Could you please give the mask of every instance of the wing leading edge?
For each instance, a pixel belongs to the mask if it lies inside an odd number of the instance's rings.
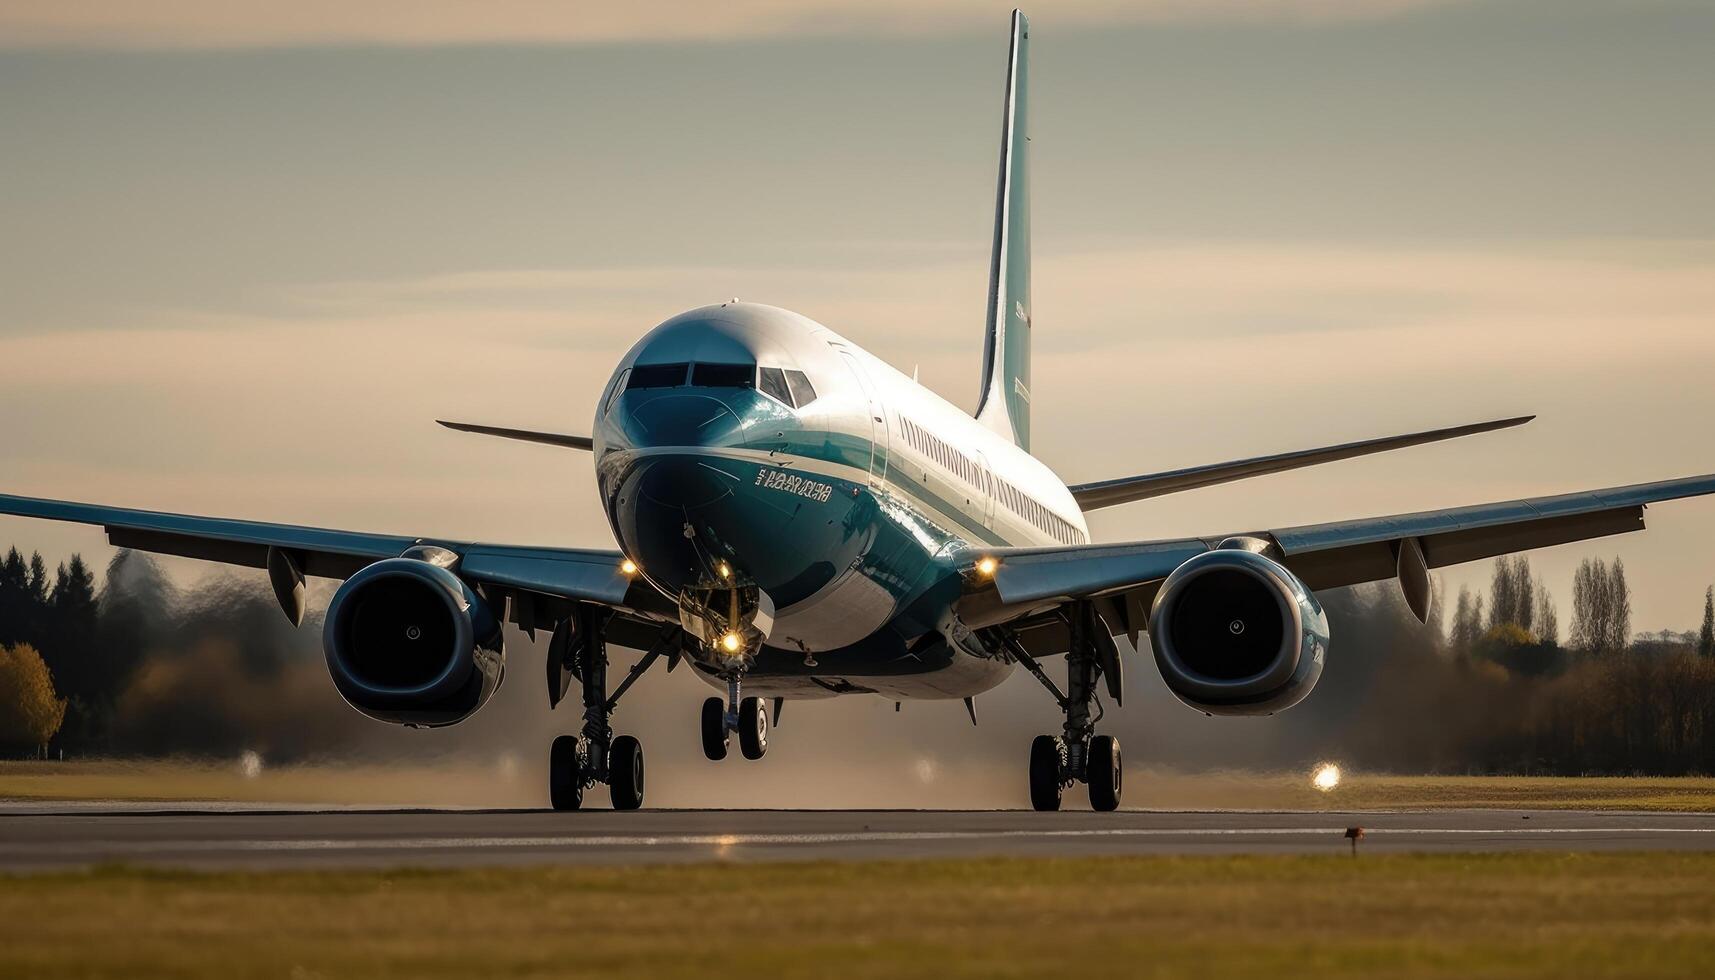
[[[1521,425],[1533,420],[1535,415],[1512,418],[1354,442],[1328,447],[1285,453],[1071,486],[1070,491],[1085,512],[1138,500],[1326,463]]]
[[[1715,493],[1715,474],[1658,482],[1417,513],[1236,534],[1261,538],[1278,545],[1286,566],[1313,591],[1388,579],[1400,574],[1401,550],[1415,545],[1428,569],[1643,529],[1645,505]],[[1057,601],[1111,597],[1135,639],[1161,581],[1188,558],[1214,548],[1230,534],[1217,537],[1052,548],[999,550],[993,595],[981,615],[989,621],[1002,621],[1008,609],[1020,613]]]
[[[372,562],[398,556],[415,545],[434,545],[460,554],[460,574],[482,584],[613,606],[624,604],[632,582],[620,572],[621,554],[609,550],[526,547],[451,541],[166,513],[0,494],[0,514],[102,526],[114,546],[257,568],[269,568],[271,552],[285,552],[303,575],[343,579]]]

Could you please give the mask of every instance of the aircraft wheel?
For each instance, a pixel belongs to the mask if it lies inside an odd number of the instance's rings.
[[[570,735],[562,735],[555,738],[551,746],[549,782],[550,802],[553,809],[559,811],[577,810],[581,806],[583,791],[583,759],[578,737]]]
[[[1038,811],[1056,811],[1060,808],[1063,790],[1061,779],[1062,754],[1060,740],[1052,735],[1039,735],[1032,742],[1029,769],[1030,794],[1033,808]]]
[[[767,748],[768,714],[761,697],[752,697],[741,700],[738,723],[739,740],[742,753],[747,760],[760,760],[764,755]]]
[[[1121,750],[1117,739],[1113,736],[1099,735],[1091,739],[1087,763],[1087,781],[1092,810],[1104,812],[1116,810],[1120,803],[1122,787],[1122,771]]]
[[[613,810],[635,810],[642,806],[644,795],[644,758],[640,743],[634,736],[622,735],[614,739],[609,750],[609,783]]]
[[[727,754],[729,737],[725,722],[726,705],[724,699],[717,697],[709,697],[703,704],[701,719],[702,742],[705,755],[711,761],[723,760]]]

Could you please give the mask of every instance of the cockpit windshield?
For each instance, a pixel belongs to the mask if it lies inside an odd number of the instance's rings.
[[[669,364],[637,365],[631,369],[630,376],[626,384],[626,390],[684,386],[689,365],[683,362]]]
[[[755,388],[756,368],[754,364],[707,363],[697,363],[692,365],[691,384],[695,387],[737,388]]]
[[[631,390],[688,386],[710,388],[759,388],[764,394],[789,407],[802,409],[818,397],[808,377],[800,370],[740,363],[697,362],[693,363],[677,362],[668,364],[636,365],[630,369],[623,383],[623,390]]]

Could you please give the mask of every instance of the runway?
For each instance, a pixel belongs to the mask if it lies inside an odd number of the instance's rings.
[[[1347,853],[1347,828],[1363,827],[1360,853],[1715,849],[1715,814],[1524,810],[1459,810],[1392,812],[1125,811],[1120,813],[987,811],[749,811],[729,810],[583,811],[257,809],[214,805],[0,803],[0,871],[15,872],[73,868],[108,862],[189,868],[437,867],[526,864],[638,864],[719,860],[775,861],[1007,856],[1050,857],[1142,854]]]

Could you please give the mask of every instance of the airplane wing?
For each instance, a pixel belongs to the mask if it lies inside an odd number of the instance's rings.
[[[1666,481],[1401,515],[1253,532],[1234,532],[1272,542],[1284,557],[1284,564],[1313,591],[1400,577],[1408,599],[1421,601],[1427,579],[1413,586],[1410,565],[1422,576],[1426,570],[1510,553],[1643,529],[1646,504],[1715,493],[1715,474]],[[1218,537],[984,552],[998,559],[990,589],[967,596],[970,616],[985,624],[1040,611],[1043,607],[1078,599],[1101,599],[1111,625],[1135,638],[1146,624],[1158,585],[1183,561],[1216,547],[1229,534]]]
[[[1521,425],[1533,420],[1536,416],[1525,416],[1348,443],[1335,446],[1284,453],[1150,474],[1076,485],[1069,488],[1081,508],[1086,512],[1138,500],[1341,460]]]
[[[454,430],[530,442],[588,451],[593,449],[592,437],[455,422],[443,420],[436,420],[439,425]]]
[[[0,514],[102,526],[113,546],[256,568],[286,567],[294,575],[344,579],[374,561],[394,557],[417,545],[433,545],[461,555],[459,573],[492,594],[511,598],[511,621],[528,630],[551,624],[565,602],[584,601],[620,608],[655,607],[653,590],[620,572],[621,553],[609,550],[511,546],[358,532],[166,513],[0,494]]]

